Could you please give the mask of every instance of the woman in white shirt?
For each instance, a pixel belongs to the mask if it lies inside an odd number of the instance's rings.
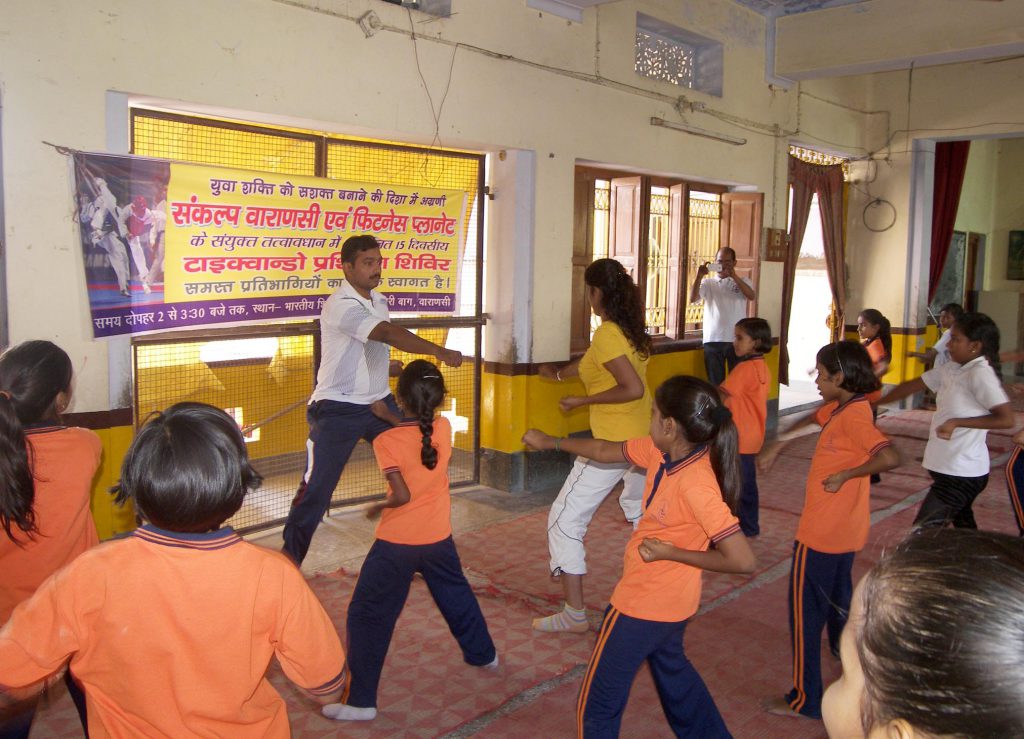
[[[933,478],[933,484],[914,521],[914,527],[941,526],[950,523],[959,528],[977,528],[971,505],[987,484],[991,464],[986,443],[988,429],[1010,429],[1015,422],[1010,402],[995,369],[999,366],[999,331],[992,319],[983,313],[965,314],[951,327],[948,347],[951,360],[941,367],[927,371],[921,377],[901,384],[880,400],[880,404],[894,402],[926,389],[936,392],[936,407],[922,464]]]

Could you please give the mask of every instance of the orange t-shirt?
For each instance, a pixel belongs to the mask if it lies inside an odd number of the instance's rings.
[[[885,361],[885,349],[881,338],[876,337],[870,340],[864,345],[872,362],[873,370],[877,372]],[[879,389],[868,394],[867,397],[868,401],[872,403],[881,398],[882,394],[881,387]]]
[[[27,686],[60,669],[69,656],[71,669],[86,692],[90,737],[188,736],[289,737],[288,707],[265,676],[272,656],[291,680],[314,693],[328,695],[342,687],[345,656],[334,625],[294,564],[281,554],[244,542],[229,527],[203,534],[179,534],[146,525],[130,536],[93,547],[44,583],[33,597],[19,606],[0,633],[0,680],[9,687]]]
[[[44,580],[98,542],[95,524],[90,511],[92,481],[100,462],[102,447],[99,437],[93,432],[82,428],[53,426],[27,430],[26,434],[35,486],[33,506],[39,531],[31,536],[12,526],[12,531],[21,547],[0,530],[0,625],[7,620],[17,604],[30,597]]]
[[[431,544],[445,539],[452,534],[448,467],[451,456],[452,431],[449,421],[441,416],[436,416],[433,423],[432,444],[438,452],[438,464],[433,470],[427,469],[421,462],[422,435],[417,421],[408,422],[381,433],[374,439],[373,446],[380,470],[386,475],[391,472],[400,472],[410,492],[410,501],[397,508],[384,509],[376,531],[376,538],[396,544],[413,545]]]
[[[762,355],[756,354],[740,361],[725,379],[721,386],[725,391],[724,402],[733,414],[733,419],[738,431],[740,454],[757,454],[763,446],[766,426],[769,371]]]
[[[832,474],[864,464],[881,449],[890,445],[889,441],[874,425],[867,396],[858,395],[840,407],[835,401],[822,406],[815,414],[814,419],[822,428],[811,462],[805,489],[805,501],[795,539],[815,550],[825,553],[843,553],[860,551],[867,541],[870,524],[869,494],[870,484],[868,475],[850,479],[835,494],[824,491],[824,480]]]
[[[655,537],[682,549],[706,551],[710,545],[739,532],[738,521],[725,503],[712,468],[707,447],[700,447],[684,459],[668,462],[649,436],[623,442],[623,453],[628,461],[647,470],[642,516],[625,549],[623,574],[611,597],[611,605],[630,617],[661,622],[677,622],[689,618],[698,610],[701,591],[702,570],[673,561],[644,562],[639,553],[639,547],[645,537]]]

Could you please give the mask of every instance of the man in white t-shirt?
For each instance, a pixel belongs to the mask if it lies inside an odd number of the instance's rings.
[[[313,535],[327,508],[349,456],[360,438],[370,442],[390,425],[375,416],[369,408],[373,402],[383,399],[395,414],[400,414],[388,385],[390,345],[409,353],[429,355],[452,367],[460,366],[463,358],[460,352],[435,345],[390,322],[387,299],[374,289],[380,284],[382,260],[378,243],[371,234],[350,237],[342,246],[342,267],[346,280],[325,302],[321,315],[321,359],[316,386],[307,408],[309,428],[306,470],[285,524],[283,552],[300,565],[306,555]]]
[[[735,251],[729,247],[723,247],[718,252],[715,264],[716,270],[709,269],[708,263],[700,265],[690,291],[690,302],[704,301],[703,326],[703,343],[704,361],[709,383],[717,387],[725,380],[726,366],[731,370],[737,361],[732,344],[735,324],[741,319],[747,317],[748,303],[756,297],[750,280],[735,275],[736,258]],[[712,278],[707,277],[711,271],[716,271],[716,276]]]

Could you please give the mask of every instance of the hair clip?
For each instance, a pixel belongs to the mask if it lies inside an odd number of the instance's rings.
[[[840,342],[836,342],[835,347],[835,353],[837,362],[839,366],[839,371],[843,374],[845,379],[846,373],[842,364],[839,350]]]
[[[442,376],[439,374],[428,374],[422,376],[422,379],[442,379]]]

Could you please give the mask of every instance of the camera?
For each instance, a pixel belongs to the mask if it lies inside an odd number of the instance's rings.
[[[723,269],[722,265],[716,262],[713,262],[706,265],[708,272],[713,273],[720,273]]]

